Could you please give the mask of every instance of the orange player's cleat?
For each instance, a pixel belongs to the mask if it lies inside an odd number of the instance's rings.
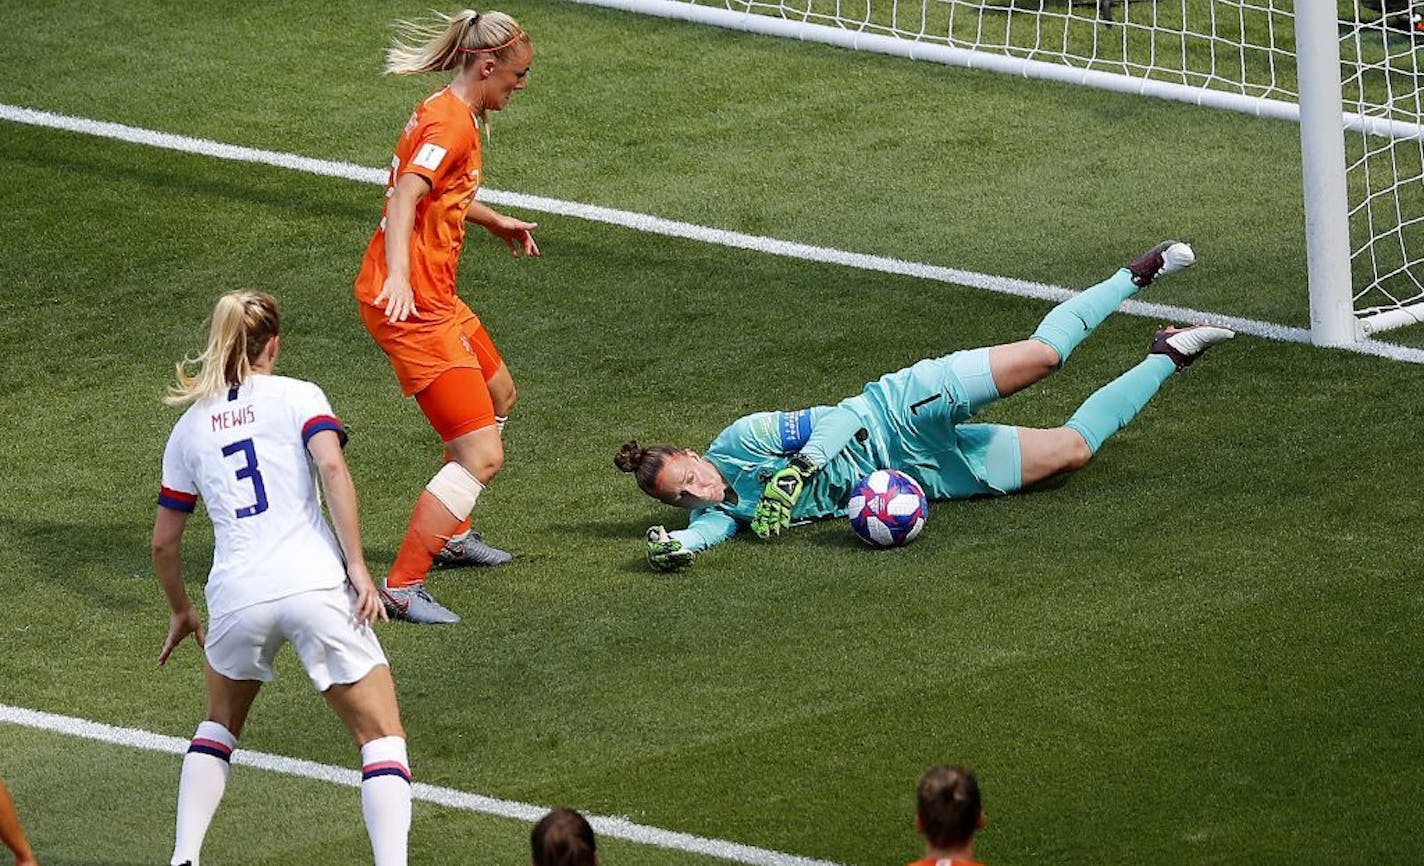
[[[435,556],[434,564],[441,567],[456,567],[467,566],[492,567],[506,564],[513,560],[512,554],[489,545],[478,532],[470,531],[462,537],[452,537]]]
[[[379,588],[379,593],[385,606],[387,614],[390,618],[420,624],[453,624],[462,621],[459,616],[433,599],[422,582],[407,586],[395,588],[383,585]]]

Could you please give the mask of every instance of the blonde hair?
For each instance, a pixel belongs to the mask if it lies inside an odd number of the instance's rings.
[[[176,383],[170,387],[164,402],[171,406],[182,406],[217,394],[229,387],[239,385],[250,376],[253,364],[273,337],[279,334],[279,315],[275,298],[263,292],[246,290],[230,292],[219,298],[212,313],[207,346],[197,357],[186,357],[176,365]]]
[[[416,74],[461,68],[487,54],[502,62],[513,56],[517,45],[530,45],[529,36],[511,16],[497,11],[481,13],[467,9],[448,15],[434,11],[432,17],[416,21],[402,20],[395,23],[396,37],[386,54],[385,74]]]

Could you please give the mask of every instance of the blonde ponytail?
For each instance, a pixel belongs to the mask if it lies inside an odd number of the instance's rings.
[[[385,74],[416,74],[457,69],[485,54],[494,56],[497,61],[505,61],[519,44],[529,45],[529,37],[514,18],[504,13],[494,11],[482,13],[466,9],[451,15],[435,12],[431,17],[415,21],[403,20],[395,23],[396,37],[386,53]]]
[[[239,385],[251,374],[253,364],[272,338],[279,333],[279,316],[275,299],[266,293],[254,291],[236,291],[222,295],[212,313],[208,342],[204,351],[196,357],[186,357],[176,365],[176,381],[163,401],[170,406],[182,406],[217,394],[230,386]]]

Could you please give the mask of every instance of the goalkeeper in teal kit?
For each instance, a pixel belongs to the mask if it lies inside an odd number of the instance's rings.
[[[1169,241],[1145,253],[1107,279],[1053,308],[1027,341],[961,351],[920,362],[867,384],[861,393],[832,406],[745,415],[721,432],[704,454],[668,445],[643,446],[626,441],[613,461],[620,470],[633,473],[642,491],[667,504],[692,510],[688,528],[669,532],[659,525],[648,529],[647,558],[656,571],[678,571],[691,565],[699,552],[729,539],[747,525],[762,539],[778,534],[794,522],[844,515],[852,487],[875,469],[897,469],[917,479],[930,499],[952,499],[1009,494],[1086,465],[1108,438],[1127,424],[1173,373],[1189,365],[1209,347],[1235,335],[1217,326],[1165,327],[1157,331],[1146,359],[1089,397],[1063,426],[1043,429],[966,422],[984,406],[1037,382],[1062,365],[1074,350],[1120,304],[1153,281],[1191,266],[1196,261],[1189,245]]]

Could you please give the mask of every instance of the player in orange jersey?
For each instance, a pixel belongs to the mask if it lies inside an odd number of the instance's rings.
[[[445,444],[448,461],[426,486],[416,504],[397,558],[382,590],[390,616],[421,623],[458,622],[459,617],[435,601],[424,586],[431,563],[499,565],[512,557],[485,544],[470,528],[469,517],[481,492],[503,465],[502,427],[516,396],[514,382],[481,321],[456,294],[456,274],[467,221],[479,225],[504,242],[515,257],[540,254],[531,233],[538,225],[503,215],[474,199],[482,178],[482,134],[487,128],[489,112],[502,110],[516,91],[524,89],[533,57],[532,41],[514,19],[502,13],[465,10],[426,21],[397,23],[398,38],[387,54],[386,72],[403,74],[454,70],[451,83],[419,104],[399,139],[392,164],[383,217],[365,253],[354,290],[365,326],[388,356],[404,392],[412,396]]]
[[[918,781],[916,827],[925,840],[925,856],[909,866],[979,866],[973,861],[975,836],[986,824],[977,780],[971,771],[961,766],[937,766],[925,772]]]
[[[34,853],[20,825],[13,800],[4,782],[0,779],[0,839],[14,856],[16,866],[39,866]]]

